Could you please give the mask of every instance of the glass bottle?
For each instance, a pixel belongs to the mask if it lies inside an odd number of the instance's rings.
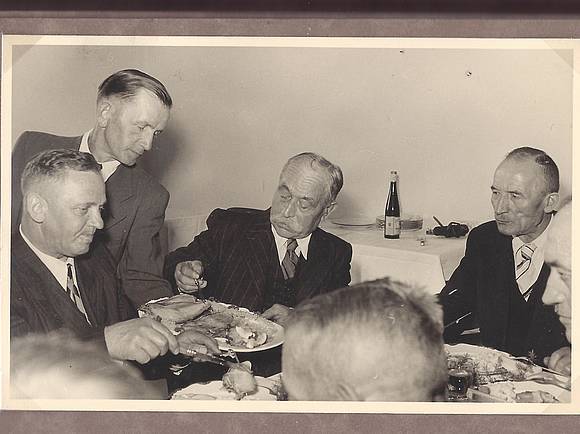
[[[397,187],[398,178],[397,171],[392,170],[390,173],[390,186],[385,208],[385,214],[384,237],[388,239],[398,239],[400,236],[400,208]]]

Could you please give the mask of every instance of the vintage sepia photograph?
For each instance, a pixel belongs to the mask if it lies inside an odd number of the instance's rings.
[[[2,407],[8,409],[416,413],[571,413],[579,409],[572,365],[572,257],[572,202],[577,85],[575,69],[580,46],[577,40],[410,38],[60,36],[4,35],[2,63],[2,242],[1,275],[6,276],[2,298]]]

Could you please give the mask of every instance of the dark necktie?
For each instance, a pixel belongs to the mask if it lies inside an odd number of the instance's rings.
[[[285,256],[282,261],[282,268],[284,276],[286,280],[293,278],[295,274],[296,268],[298,261],[298,257],[295,252],[297,245],[297,241],[294,239],[288,239],[286,243],[286,252]]]
[[[79,310],[85,317],[90,324],[90,321],[89,321],[78,289],[74,282],[72,264],[67,262],[67,286],[66,291],[69,296],[73,302]]]
[[[516,280],[521,293],[526,300],[529,296],[534,283],[532,280],[534,277],[530,271],[533,254],[535,250],[535,246],[532,244],[523,244],[516,253],[516,258],[518,262],[516,269]]]

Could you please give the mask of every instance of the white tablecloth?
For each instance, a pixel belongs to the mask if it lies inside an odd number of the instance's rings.
[[[347,227],[340,226],[325,221],[321,227],[351,243],[353,247],[353,258],[351,264],[351,282],[354,284],[387,276],[423,287],[430,293],[434,294],[440,291],[459,263],[464,254],[466,238],[452,239],[427,235],[425,246],[421,246],[416,238],[420,231],[402,232],[399,240],[384,239],[382,230],[374,226],[369,228]],[[200,232],[206,228],[205,222],[207,215],[188,215],[186,211],[168,210],[162,235],[162,243],[165,250],[170,251],[187,244]]]
[[[353,258],[351,264],[351,272],[352,284],[380,278],[387,276],[422,287],[430,293],[434,294],[440,291],[455,269],[464,255],[466,238],[449,238],[427,235],[425,245],[421,246],[418,240],[419,231],[402,232],[399,240],[384,239],[382,229],[375,227],[349,227],[339,226],[326,221],[321,227],[347,241],[353,246]]]

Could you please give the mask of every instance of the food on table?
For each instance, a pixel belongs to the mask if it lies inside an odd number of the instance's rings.
[[[534,403],[556,403],[560,401],[557,398],[549,392],[537,390],[529,391],[516,392],[516,387],[512,382],[508,381],[506,382],[489,384],[480,386],[478,390],[481,392],[488,394],[492,397],[507,402]]]
[[[509,354],[489,348],[461,344],[454,346],[446,345],[447,359],[449,369],[463,369],[473,372],[473,382],[474,386],[505,381],[521,381],[533,373],[541,372],[541,367],[510,358]]]
[[[181,326],[185,329],[190,328],[194,328],[199,331],[220,340],[220,339],[235,347],[252,349],[268,343],[271,338],[276,335],[280,327],[276,324],[256,314],[236,306],[210,301],[211,308],[201,316]]]
[[[223,381],[213,381],[205,383],[195,383],[175,392],[170,399],[174,400],[235,400],[239,399],[236,393],[224,387]],[[258,376],[254,377],[257,384],[257,391],[243,396],[240,400],[249,401],[265,401],[286,400],[287,397],[283,388],[280,374],[267,378]]]
[[[254,348],[265,343],[267,339],[267,334],[263,332],[259,331],[255,331],[250,328],[246,328],[241,326],[237,326],[233,328],[230,328],[227,335],[229,342],[236,346],[242,346],[248,348]]]
[[[245,362],[238,364],[233,364],[222,378],[223,385],[226,389],[235,393],[238,400],[241,399],[245,396],[257,392],[258,388],[256,380],[251,371],[249,362]]]
[[[160,321],[176,334],[180,333],[185,330],[192,329],[213,337],[236,348],[249,349],[256,348],[268,343],[274,338],[279,339],[282,327],[246,309],[209,300],[201,301],[192,296],[183,294],[177,296],[148,303],[140,308],[141,314],[154,318]]]
[[[165,325],[171,330],[175,330],[179,325],[197,317],[210,308],[209,302],[197,299],[191,295],[181,294],[154,302],[148,303],[140,307],[140,311],[147,316],[156,319]]]

